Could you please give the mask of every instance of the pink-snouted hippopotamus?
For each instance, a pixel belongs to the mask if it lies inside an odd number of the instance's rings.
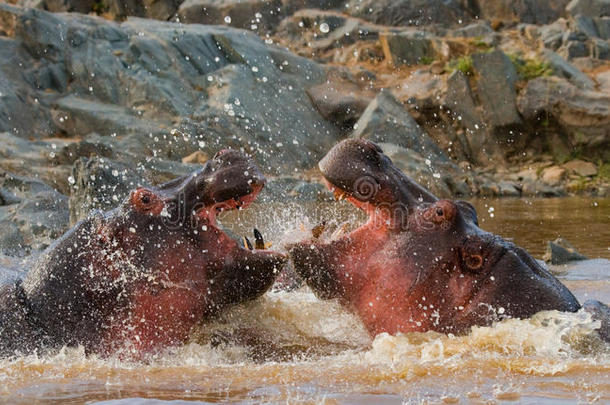
[[[6,356],[16,352],[24,353],[58,347],[82,345],[89,352],[109,354],[119,351],[130,356],[138,357],[186,341],[192,327],[216,314],[227,306],[253,299],[263,294],[272,284],[278,271],[286,260],[284,255],[268,251],[244,249],[219,229],[215,219],[218,212],[228,209],[243,208],[252,202],[265,183],[265,178],[252,160],[242,153],[232,150],[221,150],[198,171],[156,187],[138,188],[131,193],[120,207],[105,213],[95,213],[77,225],[49,247],[21,282],[0,289],[0,353]]]
[[[577,311],[581,306],[571,292],[523,249],[497,236],[479,228],[474,207],[465,201],[440,200],[400,171],[376,144],[362,139],[349,139],[337,144],[318,164],[327,185],[337,198],[344,198],[370,215],[368,222],[350,233],[330,240],[312,239],[289,246],[289,252],[296,271],[321,299],[338,298],[343,305],[358,314],[372,336],[381,333],[438,331],[444,333],[467,333],[473,325],[487,325],[506,317],[526,318],[542,310]],[[603,304],[597,302],[589,304],[595,317],[609,312]],[[608,333],[607,314],[599,334]]]

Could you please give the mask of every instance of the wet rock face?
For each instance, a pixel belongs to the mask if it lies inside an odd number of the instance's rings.
[[[518,108],[524,118],[532,122],[543,116],[547,117],[548,126],[563,128],[564,137],[556,140],[567,150],[577,147],[582,149],[588,156],[596,156],[605,160],[609,159],[608,150],[608,130],[610,123],[610,99],[607,94],[580,89],[570,84],[567,80],[554,77],[542,77],[530,81],[521,93],[518,100]]]
[[[0,196],[2,200],[0,207],[0,224],[3,224],[2,238],[0,238],[0,253],[19,256],[27,252],[31,246],[34,249],[43,249],[67,230],[69,225],[68,204],[68,198],[39,180],[0,171]]]
[[[547,24],[552,22],[565,15],[565,7],[570,0],[493,0],[489,1],[478,1],[478,5],[483,18],[500,20],[506,23],[516,23],[521,22],[533,24]]]
[[[11,62],[0,65],[14,81],[0,81],[8,96],[0,98],[0,113],[7,116],[1,123],[14,133],[42,136],[58,133],[73,137],[96,132],[103,136],[119,136],[120,150],[140,160],[154,150],[163,157],[177,160],[199,149],[209,152],[223,146],[246,148],[267,165],[264,169],[268,171],[310,167],[339,136],[339,129],[321,117],[304,90],[325,81],[326,73],[321,66],[280,49],[270,47],[253,34],[230,28],[196,25],[183,25],[135,19],[119,24],[93,17],[74,14],[53,14],[36,10],[19,11],[15,38],[0,40],[0,49],[13,56]],[[30,67],[19,77],[11,66],[17,63]],[[30,98],[12,98],[23,88]],[[169,134],[171,127],[182,127],[182,134]],[[299,152],[283,145],[299,145]]]
[[[356,138],[365,138],[375,142],[382,142],[394,144],[418,152],[422,157],[447,161],[448,159],[436,144],[424,132],[401,103],[388,92],[381,92],[368,106],[356,124],[351,137]]]
[[[477,12],[471,1],[457,0],[398,0],[353,0],[348,2],[345,9],[348,14],[379,24],[394,26],[428,25],[433,24],[454,25],[473,20]]]

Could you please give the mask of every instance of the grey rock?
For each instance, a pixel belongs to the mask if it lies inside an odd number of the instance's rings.
[[[87,13],[91,12],[94,4],[95,4],[95,0],[44,0],[43,3],[45,9],[54,12],[72,12]]]
[[[529,81],[519,95],[518,108],[522,115],[528,122],[535,123],[540,122],[540,117],[546,117],[550,123],[557,126],[552,132],[565,134],[568,149],[580,148],[585,156],[606,159],[610,158],[610,95],[606,93],[580,89],[564,79],[557,77],[541,77]],[[558,142],[549,138],[549,142]]]
[[[537,28],[539,39],[542,43],[545,48],[555,51],[563,44],[563,38],[565,33],[568,29],[568,22],[564,19],[560,19],[552,23],[547,25],[541,26]]]
[[[610,17],[601,17],[599,18],[593,18],[596,28],[600,38],[606,40],[610,39]]]
[[[134,168],[108,159],[97,158],[87,159],[81,158],[74,164],[73,171],[74,184],[72,186],[69,202],[70,221],[72,225],[88,216],[92,210],[98,210],[107,211],[117,206],[126,198],[130,191],[139,186],[145,186],[149,184],[143,177],[138,175]]]
[[[545,58],[549,63],[553,69],[555,73],[567,79],[572,83],[581,88],[588,89],[593,89],[595,85],[593,81],[586,75],[579,70],[556,53],[548,50],[544,50],[543,54]]]
[[[20,199],[19,203],[6,206],[0,206],[0,221],[8,221],[17,226],[25,244],[35,249],[41,249],[46,247],[55,239],[63,234],[68,228],[69,223],[68,204],[68,198],[42,182],[38,180],[5,172],[0,177],[0,187],[7,190]]]
[[[303,9],[316,9],[321,10],[340,9],[344,8],[346,1],[344,0],[282,0],[282,8],[285,14],[289,15],[294,13],[295,11]]]
[[[567,41],[558,52],[567,59],[570,60],[574,58],[584,57],[589,56],[590,53],[589,48],[585,42],[579,41]]]
[[[521,125],[522,121],[516,107],[516,98],[515,83],[517,80],[517,73],[511,59],[500,50],[496,50],[489,53],[477,53],[472,56],[474,68],[478,74],[477,91],[481,104],[485,106],[485,111],[486,121],[492,128],[497,129],[510,128]]]
[[[578,32],[583,34],[587,37],[597,37],[599,34],[595,23],[592,17],[585,16],[581,15],[577,15],[574,19],[574,29]]]
[[[432,139],[428,137],[402,104],[387,91],[381,91],[368,106],[356,124],[351,137],[356,138],[365,138],[375,142],[388,143],[410,149],[427,158],[448,161],[447,157]]]
[[[390,143],[378,143],[386,155],[391,158],[392,162],[401,170],[417,182],[433,192],[436,195],[442,197],[450,197],[457,190],[464,195],[471,194],[469,188],[467,189],[460,183],[464,182],[464,173],[452,162],[439,159],[434,160],[411,149]]]
[[[283,19],[276,31],[275,35],[285,38],[289,38],[296,43],[305,45],[315,50],[324,50],[345,47],[358,41],[370,41],[378,39],[380,30],[384,30],[384,27],[368,23],[359,19],[346,16],[338,12],[312,9],[297,10],[293,15]],[[324,25],[328,26],[328,32],[323,32],[319,29]]]
[[[28,248],[18,226],[12,222],[7,220],[0,221],[0,229],[3,229],[0,233],[0,254],[12,256],[21,256],[27,253]]]
[[[417,26],[435,24],[447,26],[453,26],[472,21],[477,13],[477,9],[467,2],[455,0],[350,0],[345,10],[348,14],[379,24],[394,26]]]
[[[546,252],[543,257],[544,261],[555,265],[568,263],[569,261],[586,260],[587,257],[577,252],[575,248],[566,240],[562,238],[559,238],[554,241],[548,241]]]
[[[385,57],[392,62],[394,66],[423,64],[430,60],[435,60],[438,56],[435,44],[438,40],[429,34],[423,31],[407,31],[396,33],[384,33],[380,35],[380,40]]]
[[[181,22],[190,23],[227,25],[238,28],[252,29],[261,33],[268,31],[279,23],[281,15],[280,12],[282,4],[281,0],[186,0],[178,7],[177,16]]]
[[[588,312],[592,315],[592,320],[600,322],[600,327],[597,331],[602,339],[607,342],[610,341],[610,307],[598,301],[594,300],[587,300],[583,305],[584,310]]]
[[[355,123],[367,107],[371,100],[371,98],[353,88],[343,86],[339,83],[329,83],[318,85],[307,89],[307,93],[311,99],[318,112],[327,120],[334,123],[342,129],[351,131]]]
[[[66,138],[99,136],[101,145],[111,146],[113,159],[139,164],[154,155],[162,159],[178,161],[199,149],[211,156],[221,147],[243,148],[254,155],[268,172],[278,173],[287,170],[311,168],[341,136],[341,130],[320,115],[305,91],[326,81],[326,68],[279,48],[268,46],[254,34],[227,27],[181,24],[132,18],[121,24],[82,14],[52,14],[42,10],[18,10],[14,37],[0,39],[0,70],[0,128],[21,137],[46,137],[60,133]],[[3,13],[17,13],[9,7],[0,4]],[[20,65],[28,67],[24,71],[13,68]]]
[[[610,60],[610,41],[606,40],[606,41],[599,39],[595,38],[591,41],[593,42],[592,51],[592,56],[597,59],[602,60]]]
[[[610,16],[610,0],[572,0],[566,7],[566,12],[573,16],[582,15],[592,17],[597,17]]]
[[[508,23],[520,22],[534,24],[547,24],[556,20],[564,15],[564,9],[570,0],[489,0],[485,1],[477,1],[481,12],[481,17],[491,20],[499,20]]]
[[[478,109],[474,99],[468,78],[460,71],[456,70],[449,77],[447,81],[447,90],[445,95],[444,104],[451,112],[453,118],[463,125],[465,132],[465,137],[468,144],[466,149],[470,161],[485,162],[495,147],[495,143],[489,143],[487,134],[485,130],[480,110]]]
[[[484,37],[489,35],[493,35],[495,32],[490,26],[487,21],[483,21],[479,22],[476,22],[457,29],[451,30],[449,34],[454,37]]]
[[[565,191],[559,188],[550,186],[542,183],[536,182],[526,182],[522,184],[521,191],[521,195],[524,197],[543,197],[547,198],[554,197],[560,197],[566,195]]]
[[[499,195],[509,197],[520,197],[521,195],[521,187],[514,183],[509,181],[500,181],[498,184],[499,191]]]

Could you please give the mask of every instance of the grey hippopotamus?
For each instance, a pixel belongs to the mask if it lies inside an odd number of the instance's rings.
[[[497,236],[479,228],[475,208],[467,202],[439,199],[401,172],[376,144],[362,139],[350,139],[337,144],[318,164],[327,185],[338,197],[346,199],[370,215],[368,222],[350,233],[330,240],[310,239],[290,246],[289,252],[296,271],[320,298],[338,298],[343,305],[357,313],[372,335],[382,333],[438,331],[444,333],[467,333],[473,325],[487,325],[506,317],[526,318],[542,310],[577,311],[582,307],[571,292],[523,249]],[[603,324],[599,334],[608,335],[608,308],[597,301],[587,305]]]
[[[252,202],[265,183],[265,178],[252,160],[237,150],[221,150],[198,171],[153,188],[138,188],[131,193],[120,207],[105,213],[96,212],[69,231],[48,248],[22,281],[0,288],[0,354],[26,353],[47,348],[81,345],[89,352],[108,354],[120,349],[122,353],[138,356],[184,342],[193,326],[216,314],[227,306],[256,298],[269,288],[286,259],[284,255],[268,251],[244,249],[219,229],[215,219],[217,213],[223,210],[245,207]]]

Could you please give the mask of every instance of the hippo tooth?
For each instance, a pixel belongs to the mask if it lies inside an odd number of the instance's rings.
[[[313,237],[317,239],[318,238],[319,238],[324,231],[326,226],[326,221],[323,221],[322,223],[312,228],[311,232]]]
[[[253,232],[255,239],[255,248],[259,250],[261,250],[265,249],[265,243],[262,235],[258,229],[254,228],[253,231]]]
[[[249,239],[245,236],[243,237],[244,247],[245,247],[249,250],[253,250],[253,248],[252,244]]]

